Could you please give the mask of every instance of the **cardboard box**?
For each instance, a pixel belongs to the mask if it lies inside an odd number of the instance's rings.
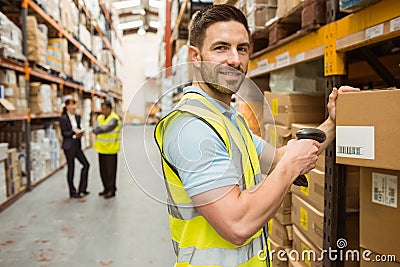
[[[7,165],[10,166],[14,165],[20,162],[18,160],[18,155],[17,150],[16,148],[11,148],[7,150]]]
[[[398,261],[394,261],[391,256],[386,255],[382,255],[373,251],[369,249],[360,248],[360,267],[400,267],[400,263]],[[387,261],[383,262],[382,263],[381,259],[385,259]],[[389,259],[390,256],[390,261]]]
[[[279,125],[265,124],[265,137],[264,139],[273,146],[277,148],[279,148],[286,145],[289,140],[292,139],[291,136],[291,129],[284,126]]]
[[[315,169],[309,173],[305,175],[309,183],[309,187],[303,187],[292,185],[291,190],[292,192],[301,198],[306,201],[323,214],[324,208],[324,193],[325,177],[325,173]]]
[[[324,216],[323,212],[319,211],[314,207],[296,195],[292,193],[292,223],[305,235],[309,238],[309,240],[319,248],[323,248],[323,222]]]
[[[292,249],[297,251],[300,257],[299,256],[299,261],[295,262],[298,263],[300,267],[301,266],[308,267],[318,267],[322,266],[322,261],[319,261],[321,255],[321,251],[322,249],[318,247],[310,240],[308,235],[304,235],[302,231],[297,226],[293,226],[293,244]],[[309,251],[309,253],[303,252],[304,250]],[[304,260],[302,257],[304,254]],[[315,254],[312,253],[315,252]]]
[[[400,218],[400,171],[371,168],[367,168],[361,167],[360,192],[360,247],[369,249],[380,254],[395,255],[397,260],[400,261],[400,251],[398,229]]]
[[[400,147],[400,112],[400,105],[398,105],[400,98],[400,90],[373,90],[354,93],[339,94],[337,101],[336,130],[336,162],[342,164],[367,167],[400,170],[400,149],[394,149]]]
[[[273,216],[283,225],[289,225],[292,223],[291,220],[291,208],[292,194],[289,192],[284,198],[284,199],[281,206],[278,210],[276,214]]]
[[[270,237],[269,239],[270,247],[270,254],[272,254],[272,263],[274,267],[287,267],[288,265],[288,261],[286,255],[282,252],[289,247],[282,246],[280,245],[274,240]],[[286,261],[284,260],[282,259],[286,259]]]
[[[276,218],[272,218],[268,223],[268,236],[275,241],[275,243],[281,247],[287,247],[291,245],[291,239],[289,239],[289,236],[288,231],[291,231],[291,224],[290,226],[286,225],[282,225]]]
[[[312,96],[300,94],[279,94],[268,92],[264,92],[264,95],[268,104],[271,109],[275,122],[275,124],[290,127],[292,123],[311,122],[316,123],[320,123],[324,120],[325,104],[323,96]]]

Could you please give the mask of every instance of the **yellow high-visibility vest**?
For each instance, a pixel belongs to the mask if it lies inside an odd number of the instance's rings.
[[[262,228],[241,246],[235,245],[221,237],[205,218],[199,214],[185,190],[179,176],[177,169],[167,160],[163,147],[163,139],[165,130],[173,124],[176,119],[182,116],[193,116],[201,120],[214,130],[225,145],[239,173],[243,174],[239,183],[240,190],[249,189],[262,181],[258,156],[246,121],[240,114],[236,120],[238,128],[229,120],[210,102],[202,95],[195,93],[186,93],[173,111],[161,120],[157,125],[155,131],[155,138],[162,156],[162,164],[166,187],[171,237],[176,255],[176,267],[204,266],[213,267],[221,266],[258,267],[272,266],[268,256],[268,245]]]
[[[118,124],[111,132],[98,134],[96,137],[94,148],[98,153],[103,154],[117,154],[120,149],[120,144],[121,136],[120,138],[121,121],[119,117],[115,112],[111,112],[111,113],[107,118],[102,114],[98,116],[97,121],[98,125],[102,126],[106,125],[113,119],[117,120]]]

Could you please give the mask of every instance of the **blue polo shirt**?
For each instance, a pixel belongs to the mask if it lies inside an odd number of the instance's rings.
[[[189,197],[214,189],[226,186],[238,184],[242,175],[238,173],[224,143],[210,127],[202,121],[188,114],[180,117],[171,125],[167,127],[163,141],[165,154],[169,162],[176,167],[184,187]],[[185,88],[184,92],[195,92],[204,96],[219,110],[237,127],[236,121],[237,113],[231,104],[229,111],[198,87],[190,86]],[[266,143],[263,139],[252,133],[252,137],[258,156],[262,153]]]

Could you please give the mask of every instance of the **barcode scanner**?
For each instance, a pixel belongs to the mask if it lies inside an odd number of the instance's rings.
[[[322,131],[318,129],[314,128],[304,128],[297,131],[296,134],[297,139],[311,139],[316,141],[320,143],[323,143],[326,139],[326,134]],[[303,175],[299,175],[293,183],[294,185],[299,186],[308,187],[308,183],[307,178]]]

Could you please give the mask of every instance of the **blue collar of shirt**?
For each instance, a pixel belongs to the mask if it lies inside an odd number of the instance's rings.
[[[214,99],[206,93],[206,92],[199,88],[194,86],[188,86],[184,88],[184,93],[192,92],[200,94],[206,98],[209,101],[223,114],[231,119],[231,120],[236,117],[232,115],[236,115],[236,111],[232,105],[231,104],[229,110],[228,110],[225,108],[219,103]]]

